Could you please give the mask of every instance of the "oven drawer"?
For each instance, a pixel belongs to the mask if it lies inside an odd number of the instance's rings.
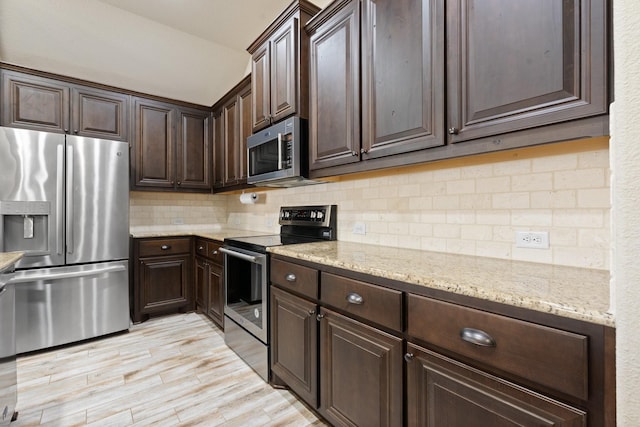
[[[168,238],[166,239],[147,239],[139,241],[139,257],[158,256],[170,255],[187,253],[191,252],[191,238]]]
[[[321,302],[327,304],[343,311],[360,317],[397,331],[402,331],[402,292],[335,275],[323,272],[321,276]]]
[[[318,270],[283,261],[276,259],[272,259],[270,277],[271,282],[283,288],[314,299],[318,298]]]
[[[511,318],[424,297],[408,294],[407,331],[410,336],[485,364],[582,399],[588,399],[588,338],[584,336]]]

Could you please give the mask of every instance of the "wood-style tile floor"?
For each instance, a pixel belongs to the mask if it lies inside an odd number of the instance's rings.
[[[57,426],[78,426],[85,425],[108,426],[297,426],[325,426],[322,422],[288,391],[274,389],[267,384],[226,346],[221,331],[202,314],[188,313],[157,318],[132,326],[129,332],[18,358],[18,403],[19,419],[11,427],[40,425]]]

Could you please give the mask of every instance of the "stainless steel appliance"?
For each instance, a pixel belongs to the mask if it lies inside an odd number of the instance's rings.
[[[233,238],[226,238],[221,250],[224,254],[225,309],[225,343],[233,350],[266,381],[269,381],[269,254],[266,249],[274,246],[317,241],[336,240],[336,205],[281,207],[279,222],[282,231],[277,235],[267,235]]]
[[[15,302],[14,285],[8,283],[12,276],[11,272],[8,268],[0,272],[0,426],[8,425],[15,417],[15,408],[17,400],[16,346],[15,343]]]
[[[22,251],[26,254],[16,265],[17,270],[12,282],[15,286],[16,308],[16,344],[18,354],[128,329],[129,325],[128,307],[129,205],[128,191],[129,161],[129,143],[0,127],[0,251]]]
[[[319,183],[308,179],[308,154],[307,125],[306,120],[294,116],[273,125],[254,134],[247,138],[248,166],[248,183],[273,187],[289,187]]]

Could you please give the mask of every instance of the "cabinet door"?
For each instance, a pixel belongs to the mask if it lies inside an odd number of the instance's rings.
[[[355,0],[344,6],[342,10],[315,31],[310,37],[310,74],[309,83],[310,105],[309,132],[310,170],[360,161],[360,105],[359,52],[360,48],[359,35],[359,2]]]
[[[190,266],[192,261],[191,256],[183,255],[140,259],[139,277],[140,291],[140,312],[145,314],[166,311],[187,306],[190,302],[188,287]]]
[[[222,112],[223,116],[224,136],[223,141],[225,157],[224,174],[223,186],[233,185],[238,182],[239,150],[239,141],[240,137],[239,130],[239,110],[238,97],[235,96],[223,106]]]
[[[81,86],[73,86],[71,90],[71,130],[73,134],[89,137],[123,141],[129,141],[129,107],[130,99],[129,95],[122,94]]]
[[[605,113],[607,109],[606,0],[481,0],[456,0],[447,2],[447,58],[448,126],[452,143]]]
[[[178,109],[178,136],[176,164],[177,168],[176,175],[176,184],[178,188],[185,188],[211,190],[211,169],[209,160],[211,156],[211,144],[210,113],[205,111],[186,109]]]
[[[271,370],[306,402],[314,408],[317,408],[318,399],[317,346],[317,337],[316,304],[290,294],[275,287],[271,287],[271,319]]]
[[[297,86],[299,69],[297,65],[298,33],[298,18],[292,18],[287,22],[271,37],[270,80],[270,88],[271,110],[272,122],[276,122],[284,118],[293,114],[297,111]]]
[[[1,125],[6,126],[61,133],[69,132],[69,111],[70,91],[69,86],[58,81],[5,70],[2,70],[2,104]]]
[[[436,353],[408,344],[407,365],[407,426],[412,427],[478,427],[493,426],[497,427],[520,426],[558,426],[575,427],[587,425],[586,413],[541,395],[482,372]]]
[[[134,177],[135,186],[142,187],[154,187],[173,188],[175,183],[174,178],[175,149],[174,144],[174,110],[170,105],[138,98],[134,100],[135,118],[135,147],[133,159],[135,167]]]
[[[320,412],[331,424],[338,426],[399,426],[403,424],[402,386],[403,382],[402,340],[398,338],[328,310],[321,309],[320,336],[320,355],[321,389]]]
[[[205,313],[209,312],[207,307],[208,297],[207,293],[208,289],[208,265],[206,261],[199,257],[195,257],[195,270],[194,274],[195,278],[195,301],[196,309]]]
[[[251,86],[249,83],[245,88],[241,89],[238,96],[239,108],[239,112],[238,117],[240,122],[239,125],[239,132],[240,134],[238,144],[239,155],[238,156],[238,179],[241,183],[245,183],[248,175],[247,143],[247,139],[252,133],[252,122],[251,118],[252,104],[252,97]]]
[[[361,19],[362,34],[361,82],[362,98],[362,139],[363,159],[380,157],[417,150],[444,144],[446,139],[444,131],[444,0],[364,0]]]
[[[252,81],[251,85],[252,99],[252,127],[254,132],[267,126],[271,123],[270,100],[270,68],[270,42],[264,42],[266,43],[253,53],[252,58]]]
[[[223,267],[217,264],[209,263],[209,278],[208,282],[209,286],[208,291],[208,314],[217,325],[222,329],[224,325],[224,290]]]

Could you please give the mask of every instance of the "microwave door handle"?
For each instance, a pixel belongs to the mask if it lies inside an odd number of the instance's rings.
[[[282,133],[278,133],[277,136],[278,157],[278,170],[282,170],[283,168],[283,158],[282,141],[283,141],[282,137],[283,137]]]

